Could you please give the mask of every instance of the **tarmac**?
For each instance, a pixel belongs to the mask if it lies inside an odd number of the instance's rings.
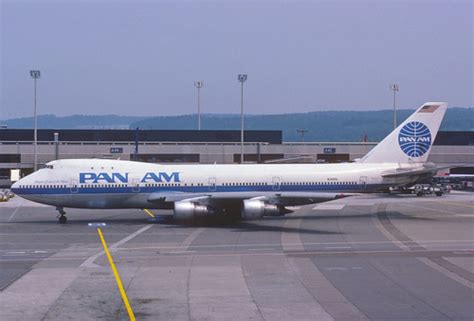
[[[0,205],[0,320],[128,320],[128,315],[98,235],[96,223],[106,223],[101,228],[137,320],[431,320],[474,320],[474,193],[454,192],[441,197],[429,195],[418,197],[410,195],[365,195],[296,208],[294,213],[281,217],[270,217],[255,221],[231,222],[215,220],[184,224],[167,219],[170,211],[154,211],[158,219],[152,219],[142,210],[93,210],[67,209],[68,224],[58,225],[55,208],[35,204],[16,197]]]

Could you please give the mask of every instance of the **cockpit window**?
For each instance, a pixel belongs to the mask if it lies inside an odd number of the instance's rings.
[[[49,169],[53,169],[53,165],[45,165],[45,168]]]

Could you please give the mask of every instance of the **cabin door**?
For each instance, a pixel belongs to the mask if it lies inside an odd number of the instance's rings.
[[[132,178],[131,181],[132,187],[132,191],[136,193],[140,191],[140,187],[139,182],[140,182],[138,178]]]
[[[275,191],[279,191],[280,189],[281,182],[279,177],[273,177],[272,182],[272,189]]]
[[[361,176],[359,179],[359,184],[361,188],[361,189],[365,189],[367,185],[367,176]]]
[[[78,181],[77,179],[74,179],[70,180],[70,183],[71,193],[77,193],[78,191]]]
[[[215,177],[211,177],[210,179],[209,177],[209,191],[213,192],[216,191],[216,179]]]

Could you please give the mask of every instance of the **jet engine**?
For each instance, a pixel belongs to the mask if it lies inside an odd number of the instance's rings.
[[[213,215],[214,211],[210,206],[204,205],[199,204],[188,201],[178,201],[174,203],[174,218],[180,220],[184,220]]]
[[[268,204],[261,200],[254,199],[243,200],[243,204],[241,213],[242,219],[247,220],[258,219],[264,216],[282,216],[292,211],[290,211],[285,209],[284,207],[273,204]]]

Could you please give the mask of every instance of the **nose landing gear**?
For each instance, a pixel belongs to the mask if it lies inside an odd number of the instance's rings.
[[[67,223],[67,217],[65,216],[66,214],[66,212],[65,212],[63,207],[57,207],[58,213],[59,211],[58,219],[60,224],[64,224]]]

